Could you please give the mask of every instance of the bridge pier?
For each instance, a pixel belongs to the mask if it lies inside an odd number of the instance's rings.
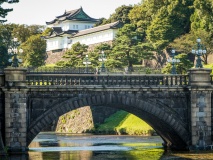
[[[189,82],[189,86],[191,86],[191,134],[192,146],[201,149],[205,149],[207,145],[211,145],[212,144],[212,140],[211,135],[212,129],[211,116],[212,118],[211,111],[211,84],[210,77],[211,69],[207,69],[201,68],[197,69],[195,68],[189,70],[189,78],[190,78]]]
[[[4,72],[5,72],[5,86],[3,90],[5,95],[5,145],[7,148],[8,152],[23,152],[27,151],[27,140],[26,136],[27,132],[27,111],[26,113],[27,107],[27,99],[26,78],[26,69],[20,68],[6,68]]]

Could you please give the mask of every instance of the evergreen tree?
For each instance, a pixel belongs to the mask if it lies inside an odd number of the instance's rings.
[[[139,42],[137,38],[138,34],[139,35],[136,29],[135,25],[131,24],[126,24],[125,26],[118,30],[115,41],[113,43],[112,54],[110,54],[111,63],[112,67],[119,67],[126,66],[130,69],[134,66],[132,65],[138,63],[138,62],[141,56],[140,55],[138,52],[141,47],[138,43]],[[108,64],[109,66],[109,63]]]
[[[193,67],[193,63],[188,59],[188,55],[184,53],[181,53],[174,57],[175,59],[179,59],[180,61],[180,62],[175,64],[177,74],[187,74],[187,71],[191,68]],[[171,63],[167,63],[163,69],[162,68],[162,73],[169,74],[171,74],[172,69],[172,65]]]
[[[163,49],[171,42],[177,37],[181,35],[189,32],[190,24],[189,18],[190,18],[192,11],[190,7],[192,6],[193,1],[191,0],[186,1],[184,0],[167,0],[169,1],[164,1],[164,6],[161,7],[158,11],[150,25],[147,28],[147,39],[151,42],[149,43],[153,43],[155,48],[159,49]]]
[[[145,39],[147,27],[150,26],[150,25],[158,11],[164,4],[162,0],[144,0],[141,4],[137,5],[135,5],[131,11],[130,10],[129,16],[131,23],[135,24],[137,26],[137,30],[142,34],[141,36]]]
[[[87,52],[88,46],[84,44],[79,43],[81,42],[76,42],[78,43],[73,44],[71,48],[72,49],[67,50],[64,55],[64,56],[62,57],[67,59],[67,61],[61,61],[56,64],[56,65],[61,66],[79,67],[80,67],[84,66],[83,61],[83,60],[85,56],[84,54]]]
[[[129,6],[123,5],[115,9],[115,11],[113,14],[112,13],[108,19],[101,18],[101,21],[100,22],[96,24],[96,26],[105,24],[112,23],[118,21],[122,22],[124,24],[129,24],[130,22],[129,16],[128,15],[132,9],[134,7],[130,5]]]
[[[94,49],[93,53],[95,54],[90,56],[91,57],[91,61],[94,66],[95,63],[95,66],[101,67],[102,63],[103,62],[99,62],[99,59],[102,53],[103,50],[105,56],[106,56],[107,59],[106,62],[104,62],[107,68],[108,64],[109,61],[110,63],[110,59],[109,55],[111,52],[111,45],[106,43],[101,43],[101,44],[96,46]]]
[[[12,9],[5,9],[1,7],[3,3],[16,3],[20,1],[18,0],[0,0],[0,17],[3,18],[3,19],[0,19],[1,24],[3,22],[5,22],[8,21],[4,19],[7,15],[9,11],[10,12],[14,10]]]
[[[213,22],[213,1],[211,0],[199,1],[201,0],[194,0],[194,6],[193,4],[194,10],[194,12],[191,17],[191,28],[192,32],[196,32],[196,31],[201,29],[202,30],[206,30],[204,31],[209,32],[213,37]]]
[[[18,25],[12,24],[0,24],[0,54],[1,52],[0,57],[0,67],[5,67],[11,64],[8,61],[8,60],[10,57],[7,50],[8,50],[9,46],[11,46],[13,37],[12,36],[13,29]]]
[[[202,42],[206,48],[207,52],[206,54],[203,54],[202,59],[205,65],[206,64],[207,64],[208,55],[213,53],[213,22],[213,1],[211,0],[199,1],[201,0],[194,0],[194,12],[191,16],[190,21],[191,19],[191,33],[194,37],[194,39],[201,38]],[[194,41],[195,43],[197,42],[195,41]]]

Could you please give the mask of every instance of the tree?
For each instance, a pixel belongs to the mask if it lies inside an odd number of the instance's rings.
[[[84,44],[81,44],[80,42],[76,42],[78,43],[73,44],[71,48],[72,49],[67,50],[64,55],[64,56],[62,57],[67,59],[67,61],[61,61],[55,65],[61,66],[62,64],[62,66],[79,67],[83,66],[83,59],[85,56],[84,54],[87,52],[88,46]]]
[[[5,8],[0,7],[0,16],[1,18],[5,18],[7,16],[8,12],[10,12],[14,10],[12,9],[3,9]],[[4,3],[17,3],[20,1],[18,0],[7,0],[9,1],[4,0],[0,0],[0,6],[3,6],[1,5]],[[0,19],[0,23],[6,22],[8,20],[2,19]]]
[[[141,64],[145,66],[146,66],[146,60],[148,60],[147,63],[150,59],[151,60],[155,59],[155,57],[153,53],[153,48],[152,44],[151,44],[147,42],[143,42],[141,44],[141,42],[137,44],[141,46],[138,48],[138,53],[140,54],[141,58]]]
[[[106,18],[99,18],[99,21],[93,26],[96,27],[100,25],[103,25],[108,23]]]
[[[43,32],[44,26],[38,25],[33,25],[27,26],[29,25],[20,24],[22,25],[16,25],[18,26],[14,28],[13,31],[13,37],[14,37],[18,38],[21,43],[22,43],[26,42],[29,37],[33,35],[41,34]]]
[[[190,8],[193,4],[193,0],[165,0],[167,1],[161,0],[145,0],[140,4],[142,5],[137,5],[133,7],[129,14],[129,19],[130,17],[131,22],[137,26],[137,30],[142,33],[141,34],[144,40],[146,40],[153,45],[155,50],[158,50],[159,53],[171,42],[177,37],[181,35],[189,32],[190,28],[190,17],[192,13],[193,9]]]
[[[12,37],[13,39],[12,35],[13,29],[17,27],[17,25],[15,24],[0,24],[0,45],[2,45],[6,47],[7,49],[11,43]]]
[[[190,6],[191,6],[193,2],[192,0],[188,0],[186,4],[186,0],[171,0],[169,1],[165,1],[164,3],[165,5],[160,8],[157,13],[150,25],[147,28],[147,38],[150,42],[154,44],[155,48],[162,49],[166,48],[167,45],[171,42],[177,37],[181,35],[189,32],[190,24],[190,17],[192,12]]]
[[[3,68],[9,65],[11,63],[8,62],[9,58],[9,56],[7,52],[7,48],[5,46],[1,45],[0,46],[0,54],[1,52],[0,57],[0,68]]]
[[[29,66],[38,67],[44,65],[45,62],[44,62],[46,55],[46,41],[42,39],[40,34],[36,34],[38,35],[33,35],[29,37],[27,41],[21,44],[21,46],[20,46],[23,50],[24,51],[22,56],[21,56],[24,62],[23,61],[23,66]]]
[[[194,42],[196,45],[196,39],[199,38],[201,39],[201,43],[206,50],[207,51],[205,55],[204,53],[202,56],[202,62],[203,60],[204,64],[208,64],[208,56],[213,53],[213,38],[211,34],[208,34],[210,33],[204,30],[197,30],[196,32],[192,33],[194,38],[196,38]]]
[[[204,64],[207,64],[208,56],[213,53],[213,47],[212,49],[213,43],[213,23],[212,25],[213,17],[213,1],[211,0],[200,1],[198,0],[194,0],[194,6],[193,4],[194,9],[194,13],[192,14],[190,19],[191,21],[191,34],[196,38],[201,38],[202,42],[206,48],[207,52],[207,53],[202,56],[202,57]]]
[[[212,25],[213,17],[213,1],[211,0],[199,1],[201,0],[194,0],[194,6],[193,4],[194,9],[194,13],[192,14],[190,19],[191,21],[191,29],[194,33],[195,32],[198,30],[206,30],[204,31],[209,32],[213,37],[213,23]]]
[[[191,53],[192,48],[193,49],[197,49],[197,44],[196,40],[197,38],[201,38],[201,45],[202,43],[205,47],[207,52],[205,52],[207,53],[202,55],[202,59],[204,63],[204,64],[208,64],[208,56],[213,53],[213,47],[212,49],[213,43],[213,41],[211,36],[208,31],[202,30],[201,29],[194,32],[192,32],[188,34],[186,34],[180,37],[175,39],[174,42],[169,45],[171,47],[169,48],[174,48],[179,52],[187,54]]]
[[[0,24],[0,54],[1,52],[0,57],[0,67],[5,67],[9,65],[8,58],[9,60],[9,56],[7,51],[9,47],[12,43],[12,33],[13,29],[18,25],[12,24]]]
[[[137,30],[140,31],[144,38],[145,38],[146,34],[147,27],[150,26],[150,25],[158,11],[164,4],[162,0],[144,0],[141,4],[137,5],[135,5],[131,11],[130,10],[129,16],[131,23],[135,24],[137,26]]]
[[[98,60],[100,55],[101,55],[102,50],[103,51],[107,59],[107,60],[108,61],[104,62],[106,67],[108,67],[110,63],[111,60],[109,54],[110,56],[111,50],[112,50],[111,45],[110,45],[106,43],[102,43],[98,45],[94,48],[93,54],[90,54],[92,64],[94,65],[95,63],[95,66],[99,66],[99,68],[102,64],[103,63],[98,61],[100,60]]]
[[[180,54],[176,56],[175,55],[175,59],[179,59],[180,61],[180,63],[177,63],[176,66],[176,70],[177,74],[186,74],[188,70],[189,69],[193,67],[193,63],[188,59],[188,55],[184,53],[182,53]],[[167,63],[165,67],[162,69],[162,73],[171,74],[172,66],[170,63]]]
[[[96,24],[96,26],[101,25],[102,25],[115,22],[118,21],[122,22],[124,24],[129,24],[130,22],[129,16],[128,15],[131,10],[134,7],[130,5],[129,6],[123,5],[115,9],[115,11],[113,14],[112,13],[108,19],[101,18],[100,22]]]
[[[129,69],[133,67],[133,64],[137,63],[141,57],[139,53],[138,55],[138,51],[141,46],[139,44],[138,46],[138,41],[137,36],[139,35],[136,29],[135,25],[131,24],[126,24],[118,31],[115,39],[113,43],[112,53],[109,56],[112,62],[112,64],[111,62],[112,67],[117,67],[128,66]]]

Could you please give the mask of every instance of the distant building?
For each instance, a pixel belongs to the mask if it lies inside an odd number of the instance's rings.
[[[114,39],[118,29],[119,28],[121,27],[121,23],[119,21],[112,23],[96,27],[93,26],[100,20],[93,18],[92,18],[85,13],[82,8],[70,11],[65,11],[63,15],[58,16],[53,20],[49,22],[46,22],[47,26],[47,27],[52,28],[52,32],[47,36],[43,37],[46,39],[47,47],[47,49],[46,49],[48,57],[46,61],[46,63],[54,63],[61,59],[62,55],[63,57],[63,52],[67,50],[69,47],[70,49],[73,43],[79,42],[82,44],[87,44],[85,45],[93,46],[102,43],[106,43],[106,42],[110,43]]]

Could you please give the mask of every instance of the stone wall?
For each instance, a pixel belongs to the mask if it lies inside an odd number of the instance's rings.
[[[66,50],[61,50],[63,51],[54,51],[56,52],[49,51],[46,53],[47,55],[45,62],[47,64],[54,64],[59,61],[65,60],[67,60],[63,58],[63,56]]]
[[[51,51],[46,52],[46,58],[45,63],[48,64],[54,64],[59,61],[65,61],[68,59],[63,58],[64,53],[68,50],[66,49],[63,50]],[[100,43],[96,43],[98,44],[93,44],[88,46],[88,51],[93,51],[96,46],[102,44]],[[108,42],[103,42],[108,44],[111,45],[112,45],[112,41],[106,41]]]
[[[94,128],[95,124],[100,124],[104,122],[106,118],[107,118],[118,110],[113,108],[105,107],[93,107],[87,106],[69,112],[61,116],[60,117],[57,124],[55,131],[57,132],[72,133],[84,133],[84,132],[92,130]]]
[[[94,124],[91,111],[89,106],[86,106],[72,111],[65,114],[61,116],[60,117],[58,121],[57,127],[56,128],[56,132],[74,133],[83,133],[87,131],[87,130],[91,130],[94,126]]]

